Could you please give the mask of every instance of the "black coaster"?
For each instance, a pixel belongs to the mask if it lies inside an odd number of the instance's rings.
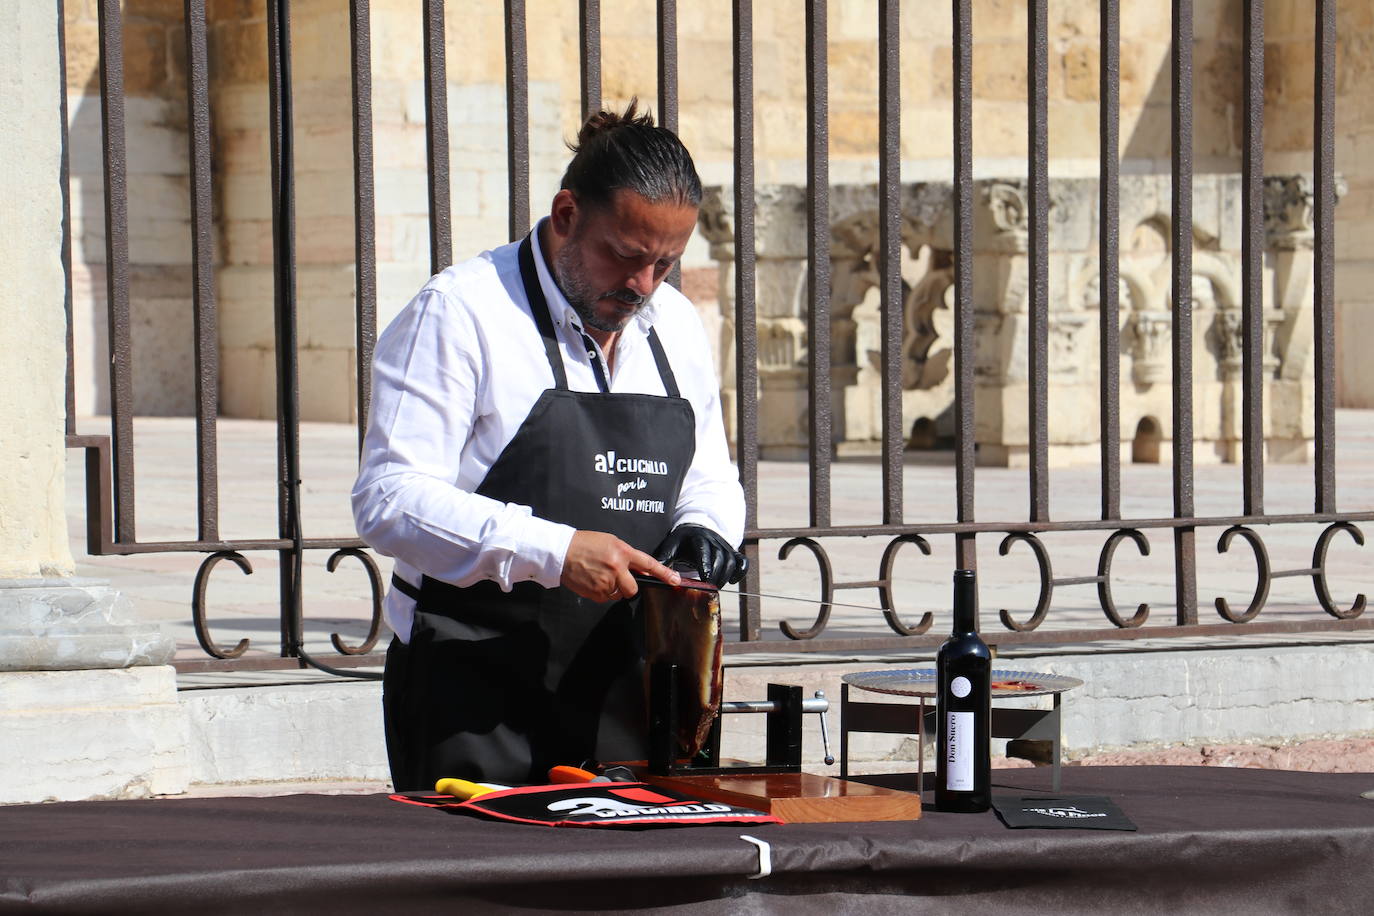
[[[1137,828],[1110,799],[1104,796],[1022,796],[999,795],[993,797],[992,804],[999,817],[1008,828],[1088,829],[1137,831]]]

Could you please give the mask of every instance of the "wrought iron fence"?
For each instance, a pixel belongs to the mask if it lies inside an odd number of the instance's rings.
[[[1048,366],[1049,285],[1048,2],[1028,0],[1028,202],[1029,513],[1025,519],[975,518],[972,75],[972,0],[952,0],[955,518],[913,525],[903,518],[901,198],[900,2],[877,2],[879,241],[876,260],[881,298],[881,520],[860,526],[832,522],[831,257],[827,3],[806,1],[808,522],[791,528],[759,526],[759,387],[755,260],[755,41],[752,0],[734,0],[732,29],[734,146],[732,166],[737,460],[747,499],[745,551],[752,561],[731,653],[918,649],[938,644],[931,613],[908,625],[893,597],[894,569],[903,546],[930,553],[929,537],[952,536],[956,566],[975,569],[977,536],[1001,535],[1000,552],[1026,544],[1039,566],[1040,598],[1027,620],[1004,611],[992,642],[1007,644],[1086,642],[1137,637],[1368,630],[1363,594],[1343,608],[1327,587],[1326,555],[1337,534],[1364,541],[1356,522],[1374,518],[1374,512],[1339,512],[1336,502],[1333,321],[1336,2],[1315,0],[1314,208],[1315,502],[1311,513],[1268,515],[1264,506],[1262,257],[1264,246],[1263,154],[1264,0],[1245,0],[1243,46],[1242,278],[1243,510],[1239,516],[1197,516],[1194,505],[1192,358],[1193,3],[1173,0],[1171,80],[1172,515],[1128,519],[1121,514],[1118,273],[1120,20],[1117,2],[1100,3],[1100,515],[1052,521],[1049,501]],[[356,537],[305,538],[301,530],[290,13],[289,0],[267,0],[278,406],[278,527],[275,535],[242,541],[221,538],[216,465],[218,338],[211,214],[212,189],[205,0],[185,0],[195,326],[198,535],[193,541],[139,541],[135,520],[122,36],[119,2],[99,0],[112,429],[109,436],[77,436],[69,377],[69,445],[86,450],[88,550],[93,555],[180,551],[205,553],[191,600],[197,633],[212,662],[183,662],[180,667],[313,665],[340,673],[379,662],[381,576]],[[359,435],[366,422],[377,295],[369,2],[350,3]],[[249,572],[245,551],[276,551],[281,561],[281,658],[240,659],[246,643],[225,650],[209,634],[204,588],[212,570],[225,559]],[[369,636],[357,647],[333,637],[337,654],[324,663],[302,647],[301,558],[313,550],[328,550],[330,571],[346,559],[362,562],[372,584],[373,614]],[[452,259],[444,1],[424,0],[422,10],[431,268],[441,271]],[[529,72],[525,0],[505,0],[509,232],[513,239],[529,229]],[[1175,625],[1144,628],[1148,607],[1126,617],[1113,602],[1112,558],[1125,541],[1148,553],[1148,531],[1168,532],[1173,542]],[[759,597],[764,545],[780,541],[779,560],[800,546],[815,556],[821,584],[817,618],[805,628],[782,623],[783,638],[764,638]],[[1254,596],[1243,612],[1217,600],[1223,624],[1198,622],[1196,532],[1221,528],[1220,551],[1241,537],[1253,550],[1258,571]],[[825,634],[837,590],[874,589],[892,636],[837,638]],[[657,0],[658,113],[663,124],[676,129],[679,111],[676,3]],[[601,13],[599,0],[579,0],[581,105],[585,114],[601,105]],[[1274,571],[1257,525],[1321,524],[1310,567]],[[1096,574],[1056,578],[1042,533],[1104,533]],[[1055,589],[1095,584],[1105,622],[1099,627],[1040,629],[1053,610]],[[885,541],[875,580],[836,581],[826,544],[847,537]],[[1317,606],[1311,620],[1259,620],[1274,579],[1310,576]]]

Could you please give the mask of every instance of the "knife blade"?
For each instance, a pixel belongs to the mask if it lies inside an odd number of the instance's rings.
[[[683,576],[680,586],[675,586],[653,577],[635,574],[634,578],[638,584],[670,589],[679,588],[717,592],[722,596],[733,595],[741,597],[782,600],[805,603],[816,605],[827,604],[832,607],[840,607],[864,610],[882,613],[884,608],[833,601],[825,602],[817,599],[768,593],[758,593],[732,589],[717,588],[708,582]]]
[[[717,587],[708,582],[685,576],[681,578],[680,585],[674,586],[660,579],[645,575],[637,574],[633,577],[639,585],[647,585],[670,589],[681,588],[714,592],[719,591]]]

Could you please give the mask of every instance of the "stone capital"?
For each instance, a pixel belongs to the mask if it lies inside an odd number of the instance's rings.
[[[1264,217],[1267,246],[1279,250],[1309,250],[1313,247],[1315,230],[1315,189],[1312,175],[1306,173],[1266,177],[1264,181]],[[1338,202],[1346,194],[1347,184],[1343,177],[1337,176],[1335,180],[1335,197]]]
[[[975,250],[982,252],[1022,253],[1028,249],[1029,205],[1026,184],[1021,181],[984,181],[979,185],[974,223],[975,227],[974,244]]]

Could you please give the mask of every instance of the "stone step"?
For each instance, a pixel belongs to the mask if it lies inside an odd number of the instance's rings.
[[[1253,745],[1285,746],[1303,740],[1374,736],[1374,680],[1367,676],[1374,659],[1374,642],[1351,641],[1318,645],[1293,644],[1226,649],[1021,654],[1000,657],[997,667],[1077,677],[1085,683],[1063,695],[1063,758],[1070,760],[1110,752],[1143,752],[1178,746]],[[187,724],[190,784],[239,784],[290,781],[353,780],[380,783],[387,779],[379,683],[330,679],[295,671],[271,685],[233,686],[229,676],[198,676],[196,688],[178,691]],[[733,664],[726,673],[726,700],[764,699],[768,682],[800,685],[808,697],[820,689],[832,701],[827,723],[832,755],[839,757],[840,679],[846,673],[880,668],[932,667],[929,660],[838,660],[817,664]],[[850,760],[866,769],[911,766],[918,754],[914,736],[853,734]],[[751,762],[764,760],[764,715],[729,715],[723,724],[722,754]],[[837,773],[824,765],[818,716],[809,713],[804,720],[804,756],[808,770]],[[1047,708],[1048,696],[1007,701],[1007,705]],[[867,693],[865,699],[883,701],[898,699]]]

